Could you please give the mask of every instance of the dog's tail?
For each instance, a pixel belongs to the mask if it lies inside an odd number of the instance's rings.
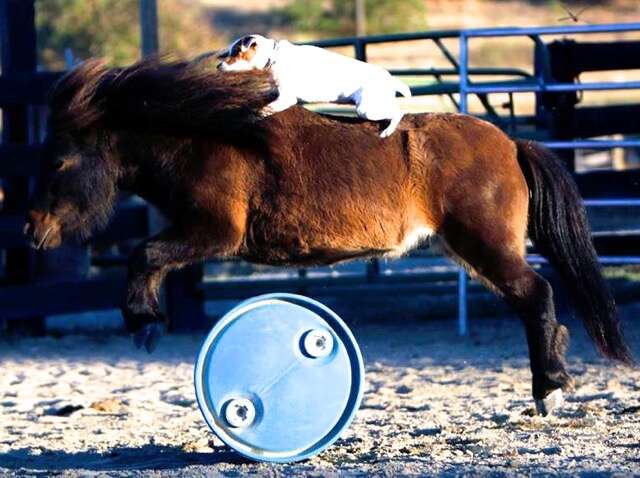
[[[392,77],[394,88],[396,92],[400,93],[403,97],[407,97],[408,98],[412,96],[409,86],[401,80],[397,78],[393,77]]]

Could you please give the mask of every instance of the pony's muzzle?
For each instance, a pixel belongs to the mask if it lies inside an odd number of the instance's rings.
[[[32,210],[28,213],[26,222],[23,230],[24,234],[30,237],[32,247],[39,249],[51,249],[59,246],[62,242],[61,224],[58,218],[51,214],[36,210]]]

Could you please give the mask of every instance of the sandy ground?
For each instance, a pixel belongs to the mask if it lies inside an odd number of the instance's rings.
[[[578,386],[558,415],[547,419],[531,416],[529,373],[523,332],[516,320],[473,320],[471,336],[461,339],[455,335],[454,321],[402,321],[355,326],[354,331],[363,348],[366,362],[367,384],[363,405],[350,429],[328,451],[308,461],[289,465],[254,464],[237,456],[210,433],[197,410],[192,383],[193,360],[203,335],[176,335],[166,338],[151,357],[133,349],[127,337],[112,335],[30,339],[0,342],[0,475],[129,476],[133,474],[148,476],[343,475],[507,475],[547,473],[577,475],[640,473],[640,372],[610,365],[597,358],[578,323],[569,322],[574,338],[568,359]],[[623,312],[630,341],[640,356],[640,307],[628,307]]]

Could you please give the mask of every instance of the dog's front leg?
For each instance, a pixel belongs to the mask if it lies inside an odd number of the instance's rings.
[[[276,113],[283,111],[297,104],[298,100],[295,95],[288,94],[281,92],[279,97],[274,101],[265,107],[262,111],[262,116],[269,116]]]

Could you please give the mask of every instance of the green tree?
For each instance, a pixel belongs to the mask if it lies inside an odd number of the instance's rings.
[[[140,34],[138,0],[39,0],[36,4],[36,17],[40,63],[46,68],[59,69],[64,67],[64,49],[71,49],[75,57],[83,59],[96,56],[103,57],[112,64],[129,64],[140,57]],[[187,0],[160,0],[158,5],[160,49],[164,52],[170,52],[185,56],[191,56],[205,50],[219,47],[227,40],[216,35],[201,7]]]
[[[319,34],[332,35],[355,35],[355,0],[294,0],[280,11],[284,22],[289,24],[297,30]],[[422,0],[365,0],[366,17],[368,34],[375,34],[421,30],[426,29],[426,2]]]

